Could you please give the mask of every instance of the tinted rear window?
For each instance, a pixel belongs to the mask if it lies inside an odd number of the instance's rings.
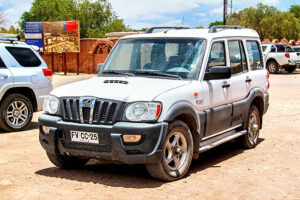
[[[11,47],[6,47],[6,48],[9,52],[17,61],[21,66],[26,67],[37,67],[41,65],[41,61],[40,60],[31,49],[27,48]]]

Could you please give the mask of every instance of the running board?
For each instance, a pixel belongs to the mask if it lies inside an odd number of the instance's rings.
[[[199,153],[204,152],[212,148],[222,144],[233,139],[234,139],[247,133],[247,131],[245,130],[238,132],[237,132],[234,130],[233,130],[218,136],[217,136],[213,138],[206,140],[200,143]]]

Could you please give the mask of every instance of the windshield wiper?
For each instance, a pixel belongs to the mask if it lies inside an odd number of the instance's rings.
[[[182,78],[180,76],[172,74],[165,73],[156,71],[135,71],[132,73],[137,74],[143,74],[155,76],[161,76],[174,78],[179,79],[181,80]]]
[[[101,73],[106,74],[116,74],[130,76],[135,76],[135,74],[127,72],[118,71],[112,70],[108,71],[104,71]]]

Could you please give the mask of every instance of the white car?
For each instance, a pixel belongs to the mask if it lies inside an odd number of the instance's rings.
[[[235,138],[246,148],[254,148],[258,142],[259,132],[262,127],[262,118],[268,109],[269,101],[268,89],[269,85],[268,74],[263,61],[260,39],[256,31],[236,26],[229,30],[227,26],[216,26],[209,29],[198,29],[168,30],[161,32],[127,36],[118,41],[103,66],[100,63],[98,77],[66,85],[54,90],[44,103],[45,113],[39,116],[40,133],[39,137],[42,147],[46,150],[48,157],[52,163],[61,168],[83,167],[90,158],[112,162],[132,164],[145,164],[148,171],[153,177],[167,181],[176,180],[183,177],[189,169],[192,159],[197,159],[200,153]]]
[[[0,102],[1,100],[0,109],[0,128],[1,128],[7,131],[18,131],[26,128],[30,123],[33,117],[33,113],[42,110],[44,98],[48,95],[53,88],[51,81],[52,71],[48,69],[47,65],[41,57],[31,46],[17,42],[4,40],[0,40]]]
[[[284,70],[290,73],[294,72],[296,69],[300,64],[300,53],[295,52],[293,48],[286,44],[264,44],[263,46],[262,44],[264,58],[266,62],[266,68],[268,69],[270,73],[277,73],[282,70]]]

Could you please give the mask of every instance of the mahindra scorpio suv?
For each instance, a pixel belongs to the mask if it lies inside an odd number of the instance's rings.
[[[268,74],[264,64],[259,36],[256,31],[237,26],[215,26],[210,29],[191,29],[171,30],[127,36],[119,40],[104,64],[100,64],[98,76],[91,79],[69,84],[54,90],[44,103],[45,113],[39,116],[40,142],[45,150],[50,161],[55,165],[61,168],[83,167],[89,159],[104,160],[111,163],[144,164],[151,176],[166,181],[181,179],[187,172],[191,164],[192,159],[197,159],[199,154],[223,143],[234,139],[247,148],[254,148],[257,144],[263,116],[267,111],[269,103],[268,86],[269,88]]]

